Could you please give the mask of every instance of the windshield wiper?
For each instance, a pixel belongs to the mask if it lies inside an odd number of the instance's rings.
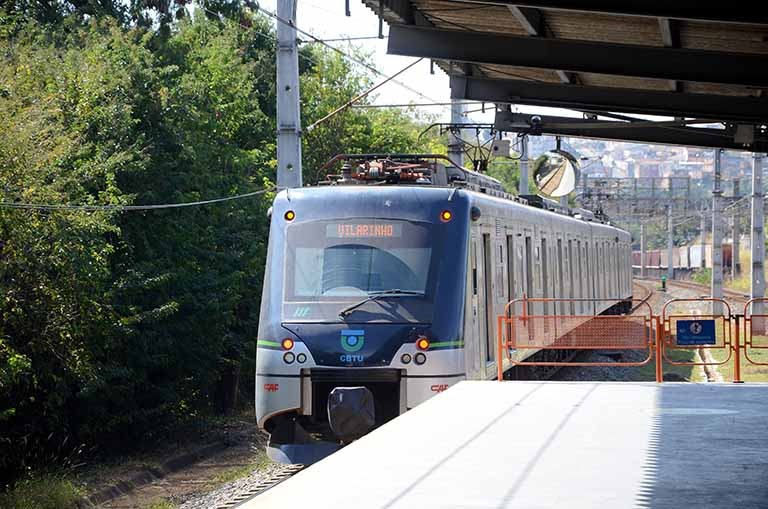
[[[361,301],[340,310],[338,314],[339,318],[344,318],[350,314],[354,310],[368,302],[386,297],[401,295],[415,295],[424,296],[423,292],[405,290],[395,289],[386,290],[373,292],[369,292],[369,296]]]

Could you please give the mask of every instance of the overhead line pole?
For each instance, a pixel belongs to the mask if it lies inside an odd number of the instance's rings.
[[[458,129],[456,133],[453,129],[449,132],[448,151],[448,157],[462,167],[464,166],[464,152],[462,136],[462,130]],[[465,118],[463,115],[466,109],[466,103],[456,99],[451,99],[451,124],[455,126],[459,124],[465,123]]]
[[[734,280],[738,277],[740,270],[740,211],[735,208],[732,217],[732,244],[731,279]],[[734,179],[733,187],[734,200],[738,201],[740,197],[740,179]]]
[[[521,153],[520,160],[519,182],[518,187],[520,195],[526,195],[530,194],[529,185],[529,144],[528,135],[523,135],[520,140]]]
[[[764,218],[764,209],[762,179],[763,163],[763,154],[755,153],[753,157],[752,174],[751,217],[751,253],[752,257],[750,298],[762,298],[765,294],[764,257],[765,253]],[[756,315],[762,314],[763,303],[755,302],[751,311]]]
[[[674,264],[673,258],[674,242],[672,212],[672,206],[670,203],[667,207],[667,279],[671,281],[674,279]]]
[[[646,270],[645,271],[646,265],[645,259],[646,247],[645,223],[641,221],[640,226],[640,277],[644,279]]]
[[[279,189],[302,187],[302,162],[298,50],[296,28],[296,10],[297,0],[277,0],[277,15],[289,23],[277,23],[277,35],[278,39],[276,56],[277,62],[276,90],[277,98],[277,185]]]
[[[711,296],[718,299],[723,297],[723,279],[722,256],[722,234],[723,230],[721,225],[722,209],[721,169],[722,155],[722,150],[718,148],[715,152],[715,157],[712,205],[712,251]],[[715,302],[713,305],[713,314],[718,315],[722,314],[722,305]]]

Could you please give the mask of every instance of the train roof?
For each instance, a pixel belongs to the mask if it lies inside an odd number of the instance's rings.
[[[397,184],[399,185],[346,185],[314,186],[281,190],[274,201],[283,202],[284,206],[293,201],[313,202],[316,206],[326,208],[332,203],[332,211],[340,211],[344,204],[361,200],[366,196],[375,196],[386,201],[391,200],[394,205],[402,207],[404,213],[411,210],[422,210],[429,204],[435,204],[439,202],[453,202],[466,201],[469,206],[476,204],[483,207],[492,207],[498,215],[513,214],[517,217],[524,213],[527,219],[543,224],[556,219],[572,222],[574,226],[584,225],[624,232],[619,228],[597,220],[591,220],[579,214],[580,209],[570,209],[560,206],[553,210],[532,205],[525,200],[506,193],[489,193],[469,187]]]

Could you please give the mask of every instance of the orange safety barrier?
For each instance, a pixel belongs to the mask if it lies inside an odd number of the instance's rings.
[[[497,373],[499,381],[503,379],[504,361],[512,366],[642,366],[654,359],[654,349],[658,344],[656,333],[659,329],[658,317],[653,315],[651,306],[644,300],[632,300],[634,311],[630,315],[556,314],[529,314],[529,308],[550,308],[553,313],[567,309],[571,311],[578,309],[587,312],[596,308],[599,303],[611,302],[615,304],[616,299],[585,299],[523,298],[510,301],[505,307],[505,314],[498,317],[497,340]],[[513,353],[528,350],[632,350],[648,352],[642,361],[620,362],[566,362],[534,361],[515,359]],[[660,369],[657,365],[657,380],[661,381]]]
[[[672,365],[683,366],[719,366],[727,364],[733,357],[737,358],[734,365],[738,367],[738,340],[739,332],[738,324],[734,329],[735,341],[732,341],[732,324],[735,320],[730,307],[725,300],[718,298],[676,298],[666,302],[662,309],[662,323],[663,327],[662,356],[665,361]],[[685,361],[671,358],[670,354],[675,351],[699,350],[701,361]],[[686,303],[686,307],[696,304],[705,304],[713,307],[711,312],[704,313],[696,309],[688,309],[681,313],[671,313],[669,307]],[[683,338],[677,336],[684,333],[689,336],[701,335],[704,339],[711,337],[712,343],[683,342]],[[728,354],[725,359],[718,361],[711,356],[711,351],[721,350]],[[739,375],[737,367],[734,368],[734,378],[738,379]],[[711,327],[712,331],[701,331],[705,327]],[[721,312],[714,312],[716,307],[721,307]]]
[[[744,353],[744,359],[754,365],[767,366],[768,362],[758,361],[750,356],[750,350],[763,350],[768,349],[768,314],[763,310],[768,309],[768,298],[753,298],[746,303],[744,307],[744,339],[742,348]],[[762,339],[762,341],[756,341],[756,337]],[[757,309],[758,313],[754,313]]]

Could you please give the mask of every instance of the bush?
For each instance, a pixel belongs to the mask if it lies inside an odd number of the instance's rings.
[[[72,482],[53,476],[48,476],[40,478],[23,480],[16,483],[12,489],[5,493],[0,493],[0,509],[75,509],[83,494]]]
[[[692,281],[700,284],[709,285],[711,282],[712,272],[710,268],[702,268],[693,272],[692,277]]]

